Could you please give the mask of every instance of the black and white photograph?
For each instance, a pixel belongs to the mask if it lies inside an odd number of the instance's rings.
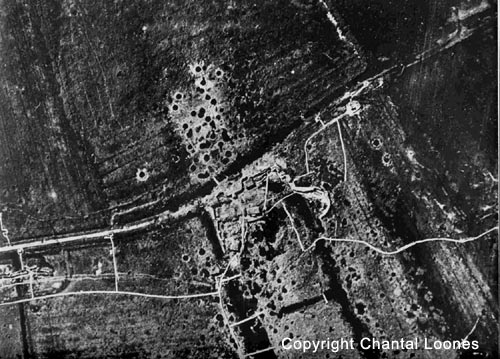
[[[495,359],[499,358],[498,216],[499,134],[498,0],[0,0],[0,359],[103,358],[124,359]]]

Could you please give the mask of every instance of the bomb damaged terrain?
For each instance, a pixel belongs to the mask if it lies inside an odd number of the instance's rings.
[[[498,208],[496,3],[488,1],[342,1],[117,1],[45,1],[5,1],[0,3],[0,352],[1,358],[96,358],[337,358],[496,358],[498,354]],[[476,340],[479,347],[444,350],[365,348],[313,351],[289,350],[284,338],[296,341],[348,338],[357,344],[364,338],[429,342]]]

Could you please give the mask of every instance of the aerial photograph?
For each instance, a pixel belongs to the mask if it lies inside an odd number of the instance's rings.
[[[499,358],[499,292],[498,15],[496,0],[0,0],[0,359],[63,358],[206,359],[495,359]]]

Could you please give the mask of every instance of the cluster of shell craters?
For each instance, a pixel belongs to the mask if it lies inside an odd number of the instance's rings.
[[[236,158],[236,153],[240,147],[243,136],[236,136],[230,129],[224,116],[227,111],[227,104],[224,100],[223,87],[226,75],[223,70],[212,65],[207,66],[202,62],[189,65],[189,71],[194,79],[194,84],[186,93],[178,91],[172,94],[169,106],[170,117],[176,125],[177,129],[192,160],[190,168],[191,175],[194,181],[201,182],[211,179]]]

